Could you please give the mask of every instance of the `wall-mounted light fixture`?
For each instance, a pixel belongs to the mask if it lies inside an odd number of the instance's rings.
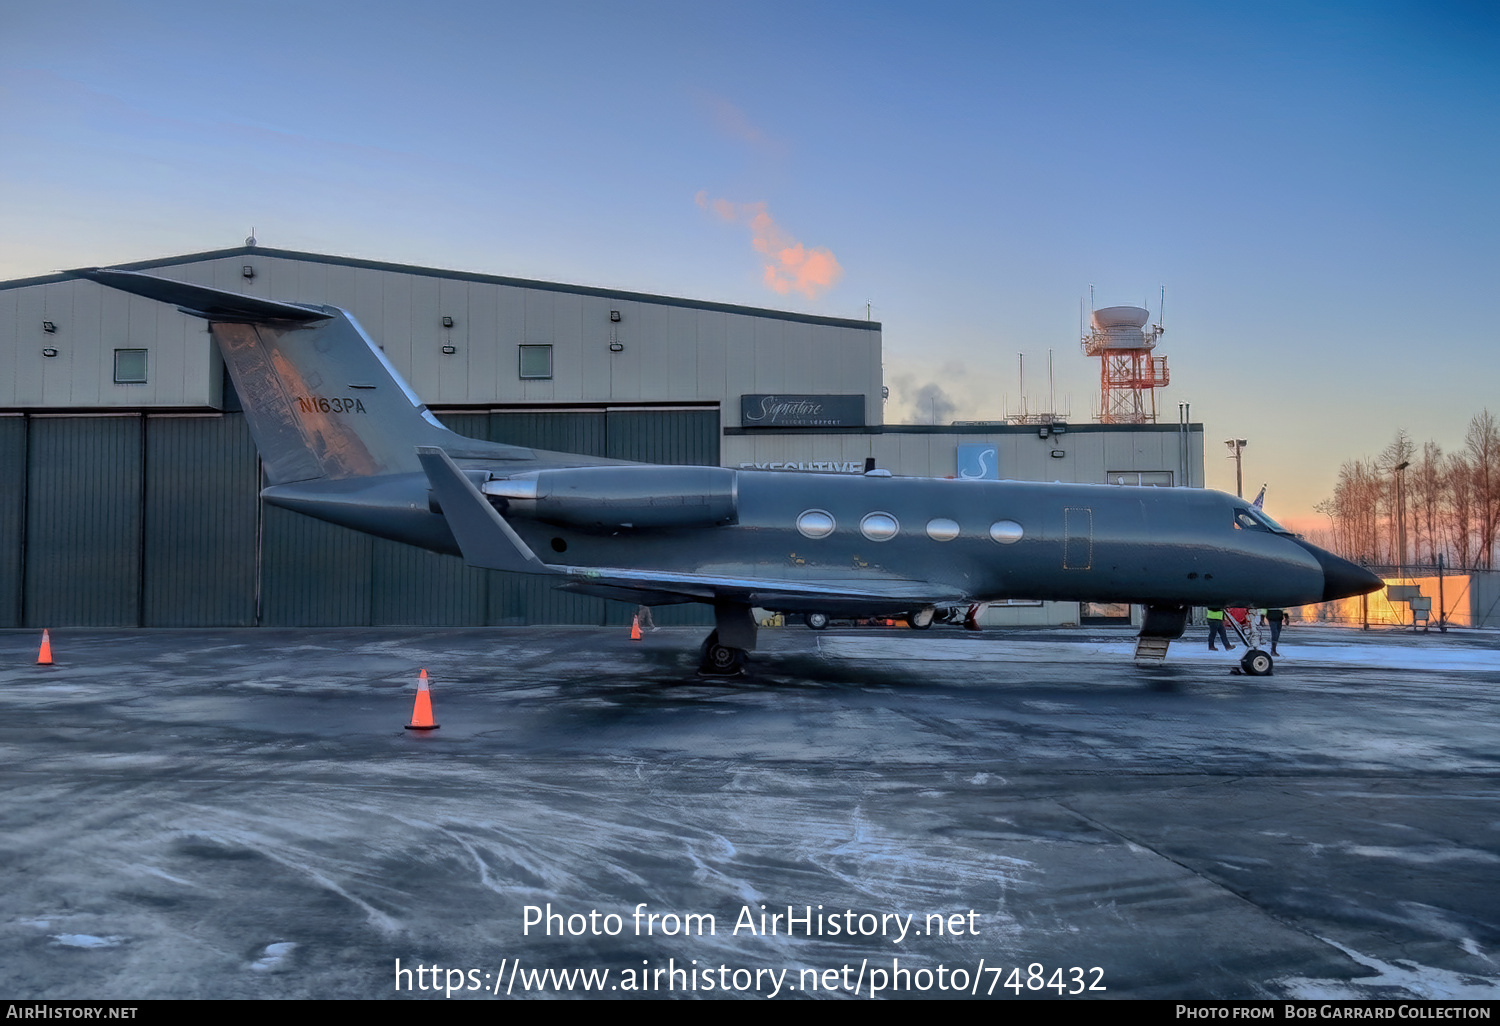
[[[255,271],[252,265],[242,265],[242,276],[246,279],[253,279],[255,276]]]
[[[455,346],[449,345],[444,345],[441,350],[444,355],[454,355],[457,351]]]
[[[1042,424],[1038,429],[1038,436],[1042,439],[1048,439],[1050,432],[1049,425]]]
[[[1066,451],[1061,449],[1053,449],[1051,453],[1052,458],[1064,458],[1066,455]]]
[[[610,351],[618,353],[624,351],[624,344],[616,340],[610,342],[609,347]]]
[[[620,322],[622,318],[621,312],[617,310],[610,310],[610,322]]]
[[[442,326],[445,328],[452,328],[454,325],[453,317],[444,315],[441,320]]]
[[[45,319],[42,323],[43,332],[50,334],[55,333],[57,329],[55,323]]]
[[[42,355],[47,358],[53,358],[58,356],[58,349],[51,347],[47,347],[42,350]]]

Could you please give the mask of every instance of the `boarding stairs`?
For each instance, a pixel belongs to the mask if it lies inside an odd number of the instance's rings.
[[[1154,667],[1164,663],[1170,644],[1172,639],[1158,636],[1139,636],[1133,661],[1139,666]]]

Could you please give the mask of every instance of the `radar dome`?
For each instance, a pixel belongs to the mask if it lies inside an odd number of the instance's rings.
[[[1115,306],[1096,310],[1092,314],[1093,322],[1097,330],[1107,330],[1113,327],[1132,327],[1138,329],[1142,328],[1148,323],[1150,316],[1149,309],[1132,306]]]

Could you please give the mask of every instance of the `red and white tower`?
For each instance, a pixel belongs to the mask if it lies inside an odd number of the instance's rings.
[[[1164,330],[1158,325],[1147,326],[1150,315],[1147,309],[1131,306],[1117,306],[1095,310],[1091,317],[1091,331],[1081,340],[1085,355],[1101,358],[1101,396],[1099,419],[1101,423],[1155,423],[1157,419],[1155,390],[1167,386],[1169,379],[1165,356],[1154,356],[1150,354]]]

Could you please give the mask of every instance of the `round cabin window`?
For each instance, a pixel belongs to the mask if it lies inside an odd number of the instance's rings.
[[[822,510],[808,510],[799,515],[796,521],[796,527],[801,534],[810,539],[821,539],[826,537],[834,531],[836,526],[835,520],[831,514]]]
[[[863,535],[868,539],[875,542],[882,542],[892,538],[899,532],[899,523],[893,515],[883,512],[874,512],[865,516],[861,522],[860,529]]]
[[[928,522],[926,530],[929,537],[935,541],[944,542],[950,541],[958,537],[960,530],[958,523],[950,519],[944,518],[936,518]]]
[[[1009,520],[1000,520],[991,525],[989,532],[991,539],[1000,544],[1011,544],[1020,540],[1023,536],[1023,528],[1019,523]]]

